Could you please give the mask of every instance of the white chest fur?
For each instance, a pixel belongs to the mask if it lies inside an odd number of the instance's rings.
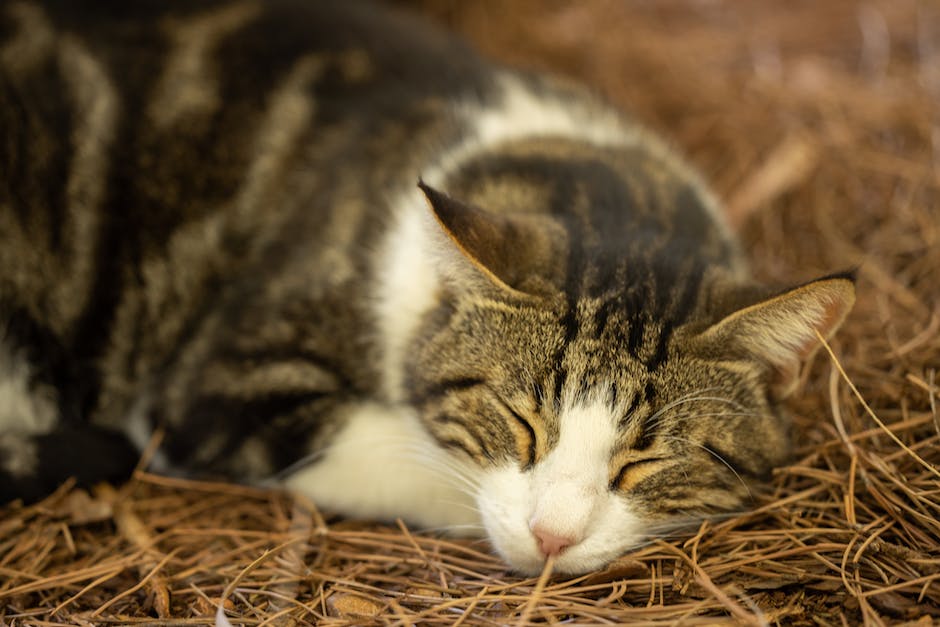
[[[474,500],[467,492],[465,474],[469,469],[455,468],[452,460],[429,439],[411,410],[368,403],[352,409],[344,427],[319,461],[296,472],[285,481],[287,486],[311,497],[321,508],[357,518],[393,520],[399,517],[425,528],[443,529],[456,533],[479,533],[480,521]]]

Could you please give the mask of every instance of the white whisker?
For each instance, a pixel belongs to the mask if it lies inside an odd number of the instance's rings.
[[[745,489],[747,491],[749,498],[753,499],[754,497],[750,489],[750,488],[733,466],[718,453],[703,444],[698,443],[688,439],[675,436],[670,436],[669,439],[686,443],[699,448],[705,451],[719,461],[730,470]]]
[[[711,401],[729,404],[740,410],[747,410],[741,404],[734,400],[722,397],[710,396],[695,396],[671,402],[657,410],[652,416],[651,418],[655,418],[672,408],[680,405],[694,402],[707,401]]]
[[[485,527],[481,524],[455,524],[421,529],[421,532],[425,534],[457,534],[463,532],[475,532],[475,535],[483,535],[486,531]]]
[[[721,412],[699,413],[692,411],[669,415],[661,415],[647,423],[647,429],[654,429],[658,427],[664,422],[666,418],[681,419],[696,418],[719,417],[749,417],[754,418],[761,417],[763,414],[759,412]]]
[[[469,503],[461,502],[450,500],[438,499],[437,502],[442,503],[449,505],[466,509],[475,513],[480,513],[480,509],[476,506]]]
[[[479,480],[470,474],[470,470],[455,459],[442,454],[421,449],[413,449],[403,451],[409,454],[409,459],[422,464],[429,468],[443,470],[449,479],[458,480],[461,485],[468,490],[468,494],[475,495],[479,488]]]
[[[720,389],[716,386],[713,387],[697,389],[672,401],[658,410],[660,411],[665,411],[676,405],[695,400],[700,395]]]

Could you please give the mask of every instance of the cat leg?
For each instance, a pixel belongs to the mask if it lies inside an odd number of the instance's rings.
[[[24,352],[13,347],[0,336],[0,501],[4,502],[27,494],[36,499],[40,491],[38,448],[32,438],[52,430],[58,421],[58,410],[56,397],[53,387],[46,385],[38,385],[33,382],[33,370]]]
[[[103,481],[119,481],[128,478],[139,456],[128,440],[122,435],[100,427],[84,424],[73,424],[62,420],[57,391],[53,386],[38,379],[24,351],[15,348],[0,336],[0,504],[19,498],[27,502],[38,500],[55,490],[65,480],[74,477],[80,485],[90,485]]]
[[[21,432],[0,432],[0,504],[20,498],[28,503],[36,501],[52,492],[67,479],[74,478],[78,486],[90,486],[102,482],[119,483],[128,479],[138,460],[138,453],[122,434],[92,425],[59,425],[46,434],[25,434]]]

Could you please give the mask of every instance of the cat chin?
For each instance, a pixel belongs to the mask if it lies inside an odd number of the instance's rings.
[[[522,471],[514,466],[486,472],[481,482],[477,503],[489,538],[497,552],[515,570],[526,575],[537,575],[543,570],[546,559],[532,530],[538,515],[546,524],[562,526],[573,520],[583,521],[582,528],[567,532],[578,537],[578,541],[560,552],[555,558],[554,572],[575,575],[602,568],[618,557],[626,550],[641,543],[646,526],[625,498],[604,488],[595,490],[585,487],[575,494],[562,485],[554,485],[555,493],[563,493],[564,500],[554,499],[555,511],[539,511],[539,501],[544,499],[535,473]]]

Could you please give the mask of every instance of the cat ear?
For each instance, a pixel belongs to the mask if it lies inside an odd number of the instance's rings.
[[[567,239],[563,229],[544,215],[517,214],[513,215],[496,214],[459,201],[419,181],[418,186],[426,197],[436,221],[460,257],[456,264],[471,267],[491,284],[504,291],[534,295],[543,294],[561,285],[564,271],[563,263],[567,256]]]
[[[820,345],[817,333],[825,338],[830,337],[842,323],[855,302],[855,283],[853,274],[844,274],[815,280],[731,313],[699,335],[695,341],[711,355],[731,354],[742,355],[764,362],[771,370],[771,390],[775,398],[781,399],[791,394],[798,385],[800,365],[810,358]]]

